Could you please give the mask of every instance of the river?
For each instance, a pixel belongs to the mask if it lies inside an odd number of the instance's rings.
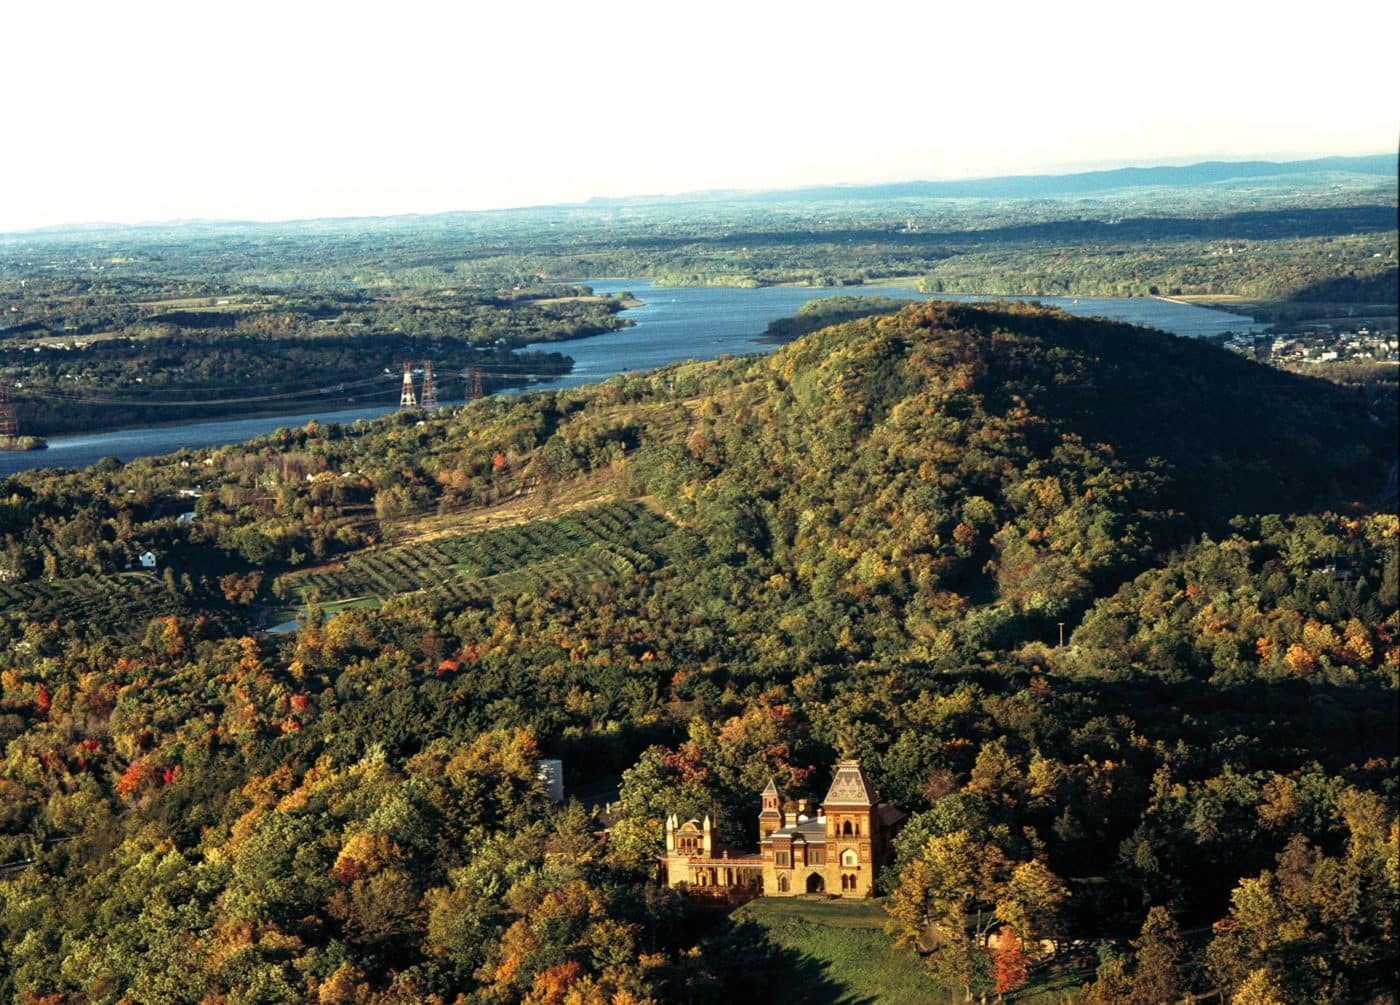
[[[597,279],[583,281],[599,294],[633,293],[645,303],[622,314],[636,323],[631,327],[563,345],[547,343],[529,345],[526,349],[560,349],[575,359],[571,373],[538,386],[566,387],[599,381],[621,372],[651,369],[680,359],[772,351],[775,344],[758,340],[770,321],[791,316],[807,302],[828,297],[861,295],[908,299],[938,299],[973,302],[1013,299],[1038,301],[1080,316],[1097,316],[1139,325],[1146,325],[1186,337],[1208,337],[1230,331],[1263,330],[1243,316],[1157,298],[1108,299],[1104,298],[1008,297],[920,293],[911,284],[836,288],[770,287],[743,289],[728,287],[654,287],[649,281],[630,279]]]
[[[632,279],[585,280],[599,294],[631,291],[645,303],[623,313],[635,326],[579,340],[536,344],[525,348],[565,352],[575,359],[572,373],[534,387],[569,387],[603,380],[618,373],[650,369],[683,359],[772,351],[776,345],[758,340],[770,321],[793,315],[804,304],[823,297],[863,295],[913,299],[933,299],[910,286],[897,285],[836,288],[770,287],[747,289],[728,287],[654,287],[649,281]],[[50,438],[48,450],[29,452],[0,452],[0,476],[38,467],[80,467],[110,456],[125,459],[169,453],[184,447],[201,448],[235,443],[288,426],[369,419],[396,410],[397,385],[382,406],[310,411],[288,415],[192,422]],[[1074,314],[1147,325],[1187,337],[1202,337],[1260,328],[1237,314],[1151,298],[1115,299],[1028,297]],[[938,298],[968,302],[1008,298],[943,294]]]

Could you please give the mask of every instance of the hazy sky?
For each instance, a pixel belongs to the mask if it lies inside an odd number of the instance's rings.
[[[82,221],[133,221],[193,217],[265,219],[486,208],[639,193],[961,177],[1215,158],[1286,158],[1393,150],[1400,121],[1390,48],[1400,31],[1399,3],[1332,0],[1325,4],[1213,2],[1132,3],[862,2],[568,2],[352,2],[181,0],[177,3],[37,0],[8,5],[0,19],[6,148],[0,167],[0,231]]]

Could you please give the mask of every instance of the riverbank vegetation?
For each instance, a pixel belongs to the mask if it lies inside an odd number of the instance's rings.
[[[843,322],[760,357],[683,364],[573,390],[483,400],[439,414],[286,430],[245,444],[66,473],[26,472],[0,483],[5,662],[0,684],[0,995],[19,1001],[710,1002],[777,997],[794,974],[832,1001],[858,987],[834,962],[820,973],[774,913],[760,925],[685,903],[653,880],[665,815],[709,812],[736,847],[755,840],[758,793],[771,775],[790,797],[820,797],[837,756],[858,756],[881,793],[911,815],[882,883],[889,929],[821,937],[816,956],[854,968],[853,940],[899,955],[930,996],[1054,987],[1083,1001],[1170,1001],[1188,994],[1256,1001],[1391,1002],[1396,961],[1398,579],[1394,414],[1372,421],[1359,391],[1263,367],[1201,343],[1027,306],[936,304]],[[551,807],[535,780],[534,757],[562,757],[568,791],[616,790],[605,821],[574,801]],[[295,634],[260,633],[289,601],[300,607]],[[121,589],[133,600],[103,606],[77,598]]]
[[[778,319],[769,323],[763,335],[765,341],[783,343],[836,324],[874,315],[891,313],[909,301],[876,296],[835,296],[809,302],[801,307],[793,317]]]
[[[41,437],[29,435],[12,436],[8,435],[0,435],[0,451],[29,451],[42,450],[47,447],[47,442]]]

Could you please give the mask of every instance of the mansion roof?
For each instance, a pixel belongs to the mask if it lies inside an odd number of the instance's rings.
[[[797,824],[786,826],[774,831],[770,836],[762,840],[760,844],[768,844],[775,838],[795,839],[801,841],[811,843],[824,843],[826,839],[826,818],[820,816],[812,819],[800,819]]]
[[[773,839],[784,839],[809,844],[824,844],[827,839],[826,825],[827,821],[825,815],[809,819],[800,818],[796,824],[785,826],[776,830],[761,840],[760,845],[770,844]],[[890,830],[907,817],[904,813],[889,803],[880,802],[874,806],[876,824],[883,830]]]
[[[857,806],[867,808],[873,806],[879,801],[862,772],[858,761],[852,760],[838,761],[832,783],[823,802],[823,807],[840,806]]]

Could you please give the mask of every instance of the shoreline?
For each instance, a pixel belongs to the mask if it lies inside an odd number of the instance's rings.
[[[147,430],[155,431],[194,425],[257,420],[304,415],[307,411],[303,408],[297,411],[267,410],[232,413],[204,418],[173,419],[155,422],[146,422],[106,427],[100,429],[48,434],[47,439],[60,441],[113,433],[132,433]],[[377,408],[377,405],[349,402],[336,404],[327,410],[340,411]],[[462,403],[458,402],[443,402],[442,407]],[[393,409],[393,405],[387,404],[383,407]]]

